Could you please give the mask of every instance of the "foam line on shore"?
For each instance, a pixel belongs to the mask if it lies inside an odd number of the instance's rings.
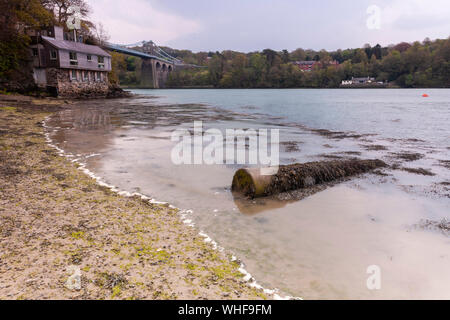
[[[195,228],[195,224],[189,216],[194,211],[189,209],[181,209],[172,205],[167,202],[161,202],[137,192],[131,193],[127,191],[120,190],[115,186],[107,183],[102,178],[86,168],[86,163],[82,163],[82,155],[78,154],[74,155],[66,152],[55,144],[50,137],[50,133],[57,132],[56,128],[52,128],[47,125],[47,121],[50,119],[50,115],[44,119],[43,124],[45,138],[47,145],[56,150],[58,155],[66,158],[72,162],[78,164],[78,169],[88,176],[96,181],[98,185],[105,187],[123,197],[139,197],[141,200],[146,201],[151,204],[168,206],[169,208],[178,210],[179,217],[183,223],[189,227]],[[232,254],[231,261],[234,262],[238,262],[240,266],[238,270],[243,276],[243,280],[251,287],[262,291],[266,294],[273,297],[274,300],[300,300],[303,298],[288,296],[279,296],[279,289],[267,289],[260,285],[256,280],[245,268],[244,263]],[[222,247],[202,230],[197,234],[204,238],[204,242],[210,244],[213,249],[222,252],[226,250]],[[85,156],[84,159],[86,159],[101,155],[96,153]]]

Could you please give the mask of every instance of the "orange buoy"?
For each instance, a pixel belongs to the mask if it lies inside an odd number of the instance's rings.
[[[423,94],[422,97],[429,97],[429,95],[427,94]]]

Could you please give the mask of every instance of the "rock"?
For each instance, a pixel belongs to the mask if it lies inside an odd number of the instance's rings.
[[[79,267],[75,266],[71,266],[68,268],[68,272],[72,274],[67,280],[65,284],[66,288],[70,290],[77,291],[81,290],[81,271]]]
[[[125,91],[116,84],[110,84],[108,89],[107,98],[119,98],[130,97],[132,93]]]
[[[265,174],[262,170],[257,168],[247,169],[241,169],[236,172],[233,178],[232,187],[232,191],[240,193],[250,198],[263,197],[277,194],[288,191],[313,187],[315,185],[334,181],[343,178],[368,172],[368,171],[387,166],[382,160],[364,160],[354,159],[352,160],[341,160],[314,162],[281,166],[270,175]]]

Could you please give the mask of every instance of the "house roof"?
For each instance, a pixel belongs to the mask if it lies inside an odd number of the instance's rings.
[[[373,80],[375,79],[371,77],[362,77],[358,78],[352,77],[352,80],[358,81],[362,81]]]
[[[73,51],[76,52],[89,54],[103,56],[108,57],[112,56],[101,48],[97,46],[93,45],[89,45],[77,42],[64,40],[57,40],[50,37],[42,36],[42,39],[47,42],[54,47],[61,50]]]
[[[312,65],[317,63],[317,61],[295,61],[295,64],[302,65]]]

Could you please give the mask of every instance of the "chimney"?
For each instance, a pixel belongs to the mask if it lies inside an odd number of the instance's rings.
[[[54,26],[54,36],[55,40],[64,40],[64,35],[63,28],[58,26]]]

